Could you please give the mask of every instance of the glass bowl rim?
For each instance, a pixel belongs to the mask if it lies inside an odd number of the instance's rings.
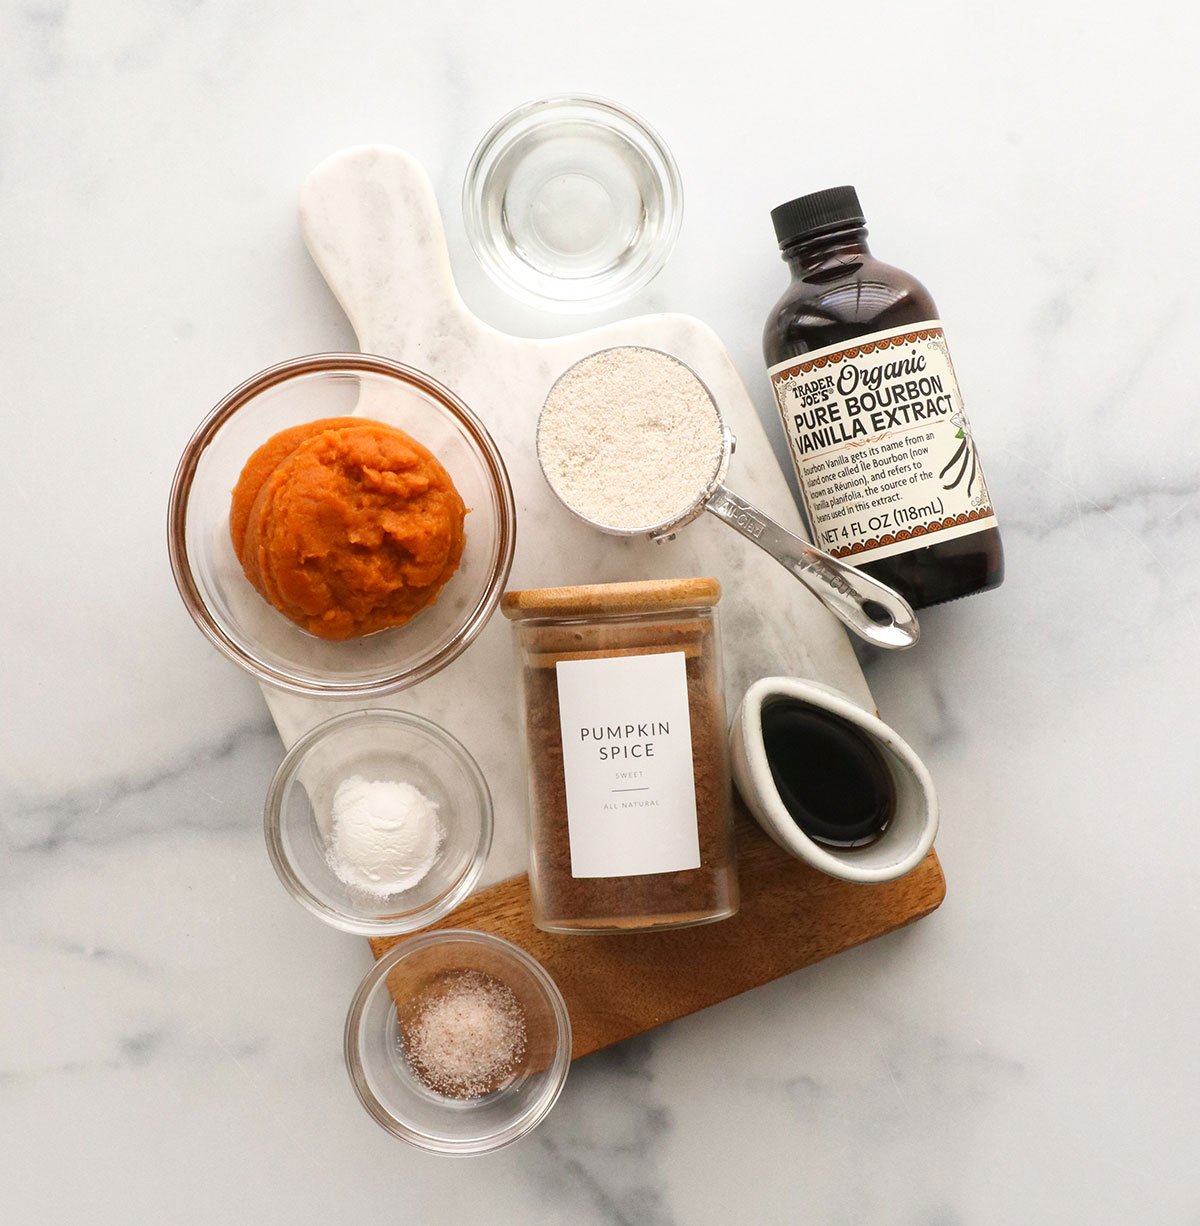
[[[518,944],[488,932],[464,928],[448,928],[405,938],[377,960],[358,985],[348,1011],[344,1031],[344,1056],[347,1070],[358,1099],[374,1120],[392,1135],[428,1152],[448,1154],[473,1154],[493,1152],[520,1139],[543,1121],[559,1098],[572,1062],[573,1032],[569,1013],[560,988],[541,962]],[[430,1137],[397,1119],[371,1091],[357,1050],[367,1002],[382,981],[405,957],[432,946],[457,942],[485,945],[523,966],[541,988],[554,1016],[558,1040],[547,1083],[534,1105],[506,1127],[487,1137],[456,1140]]]
[[[490,787],[476,759],[455,736],[431,720],[411,712],[384,708],[350,711],[328,718],[302,735],[287,751],[268,787],[263,811],[264,833],[268,854],[277,875],[292,898],[328,924],[347,932],[372,937],[404,935],[416,932],[444,917],[470,894],[482,873],[491,848],[494,831],[494,805]],[[356,723],[388,725],[417,733],[440,744],[462,768],[479,799],[479,836],[473,856],[461,875],[447,890],[424,906],[404,914],[403,918],[377,919],[350,915],[314,896],[298,876],[284,848],[280,832],[286,787],[294,780],[299,765],[313,749],[334,734]]]
[[[498,604],[512,566],[516,540],[516,505],[506,464],[491,434],[471,409],[444,384],[413,366],[374,354],[330,351],[288,359],[257,372],[224,396],[195,430],[184,449],[174,475],[168,502],[167,547],[174,581],[189,615],[209,641],[225,656],[260,681],[281,690],[308,697],[359,698],[379,696],[405,689],[437,673],[461,654],[481,632]],[[463,625],[444,645],[421,664],[368,681],[348,682],[313,682],[262,661],[226,632],[210,612],[193,573],[186,537],[188,503],[201,456],[223,426],[243,407],[260,394],[299,376],[340,372],[363,373],[393,378],[419,390],[446,410],[465,430],[489,476],[497,501],[497,554],[487,588]]]
[[[608,98],[598,95],[580,93],[543,96],[520,105],[500,117],[480,139],[468,162],[462,188],[462,208],[469,245],[479,262],[502,289],[528,304],[565,312],[585,312],[607,309],[633,296],[659,274],[676,245],[684,214],[683,180],[673,154],[658,130],[637,113]],[[484,240],[485,228],[482,215],[482,168],[490,161],[507,132],[538,112],[574,105],[616,118],[642,135],[661,165],[660,179],[670,221],[654,252],[645,265],[602,292],[580,296],[558,296],[542,292],[513,278],[494,257],[490,247]]]

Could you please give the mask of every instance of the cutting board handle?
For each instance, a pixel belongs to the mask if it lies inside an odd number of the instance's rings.
[[[399,320],[412,314],[404,309],[407,296],[417,291],[426,300],[425,317],[454,316],[461,330],[463,318],[474,320],[463,306],[454,281],[441,217],[431,183],[421,164],[403,151],[385,146],[369,145],[348,148],[324,160],[309,175],[300,193],[300,219],[303,236],[312,257],[344,309],[364,352],[396,351]]]

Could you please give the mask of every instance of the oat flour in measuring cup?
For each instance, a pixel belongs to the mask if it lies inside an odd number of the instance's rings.
[[[569,510],[601,531],[624,536],[647,535],[661,542],[707,509],[750,539],[804,583],[840,620],[863,639],[885,648],[904,648],[915,643],[920,632],[911,607],[895,591],[856,568],[839,561],[782,528],[723,484],[735,443],[710,392],[691,368],[670,354],[644,347],[626,346],[597,351],[571,366],[553,385],[542,408],[537,431],[537,457],[552,491]]]

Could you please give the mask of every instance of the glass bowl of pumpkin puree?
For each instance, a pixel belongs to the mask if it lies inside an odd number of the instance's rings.
[[[262,371],[225,396],[198,428],[183,453],[169,498],[168,547],[175,580],[190,615],[216,648],[259,680],[285,690],[311,696],[359,698],[395,692],[433,675],[468,647],[492,615],[507,580],[515,544],[515,506],[505,463],[484,425],[452,391],[414,368],[372,354],[322,354],[294,359]],[[423,493],[415,499],[408,487],[416,482]]]

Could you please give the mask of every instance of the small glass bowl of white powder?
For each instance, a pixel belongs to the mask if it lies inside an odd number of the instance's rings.
[[[544,967],[519,946],[488,933],[451,928],[403,939],[378,960],[362,980],[347,1015],[344,1053],[352,1083],[363,1106],[387,1132],[425,1150],[472,1155],[494,1151],[524,1136],[546,1117],[560,1094],[571,1063],[572,1027],[564,997]]]
[[[467,897],[481,874],[492,839],[492,800],[485,780],[473,757],[454,737],[430,721],[402,711],[368,709],[334,717],[301,737],[285,756],[267,793],[264,831],[271,860],[282,883],[297,901],[329,924],[347,931],[375,936],[411,933],[441,918]]]

